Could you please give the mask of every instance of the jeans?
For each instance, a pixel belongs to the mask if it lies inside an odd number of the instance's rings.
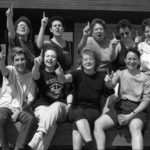
[[[37,121],[33,114],[26,110],[23,110],[19,115],[17,119],[18,120],[16,121],[21,123],[21,125],[17,139],[16,143],[16,147],[21,148],[25,148],[25,147],[32,138],[37,128]],[[11,110],[7,108],[3,107],[1,107],[0,110],[0,141],[2,145],[3,147],[3,145],[7,145],[8,144],[6,132],[8,129],[7,130],[7,126],[11,121],[11,115],[13,114]]]

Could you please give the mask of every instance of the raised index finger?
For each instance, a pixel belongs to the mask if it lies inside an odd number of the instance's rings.
[[[107,70],[106,68],[106,72],[109,77],[110,75],[108,68]]]
[[[45,18],[45,12],[43,12],[43,18]]]
[[[89,26],[87,27],[90,27],[90,23],[89,20],[87,25]]]
[[[114,32],[113,33],[113,38],[117,39],[116,38],[116,36]]]
[[[13,11],[13,7],[14,5],[13,0],[11,0],[11,8],[10,6],[11,11]]]

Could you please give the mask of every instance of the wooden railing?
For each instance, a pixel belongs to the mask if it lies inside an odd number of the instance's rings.
[[[150,10],[150,1],[148,0],[0,0],[0,7],[2,8],[6,8],[10,6],[11,1],[13,1],[15,5],[16,8],[33,8],[50,9],[65,9],[84,10],[108,10],[127,11],[144,11],[149,12]]]

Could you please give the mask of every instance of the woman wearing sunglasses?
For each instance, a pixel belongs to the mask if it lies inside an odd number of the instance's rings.
[[[116,52],[116,56],[117,58],[115,62],[116,69],[118,69],[122,70],[126,68],[126,65],[124,59],[125,54],[128,50],[129,48],[134,47],[135,47],[135,43],[133,39],[132,40],[131,23],[128,21],[130,20],[124,19],[123,19],[119,21],[117,25],[117,30],[119,34],[118,33],[118,38],[120,41],[121,42],[117,45]]]

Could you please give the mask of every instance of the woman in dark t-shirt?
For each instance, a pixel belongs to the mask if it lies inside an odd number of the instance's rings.
[[[80,150],[82,147],[82,141],[85,141],[85,147],[89,150],[96,150],[96,148],[93,141],[92,136],[91,130],[94,124],[94,122],[100,115],[100,98],[103,93],[106,97],[109,94],[105,91],[107,90],[105,87],[104,81],[104,77],[105,75],[101,72],[97,72],[97,67],[99,64],[97,63],[97,59],[95,53],[89,49],[84,49],[81,54],[81,59],[82,69],[80,70],[76,70],[68,74],[64,75],[60,69],[60,74],[59,79],[64,82],[72,82],[74,85],[74,100],[71,108],[69,111],[69,118],[73,123],[73,149],[76,150],[76,149]]]
[[[46,27],[48,23],[48,17],[45,17],[45,12],[41,21],[41,26],[37,39],[37,44],[38,48],[42,49],[45,45],[49,44],[55,48],[58,56],[58,59],[64,71],[66,71],[70,69],[72,67],[73,63],[73,52],[72,43],[69,41],[64,40],[63,35],[63,34],[65,27],[65,23],[63,18],[59,16],[55,16],[51,18],[50,17],[49,24],[49,28],[51,35],[52,33],[52,38],[50,40],[46,41],[44,41],[44,34]]]

